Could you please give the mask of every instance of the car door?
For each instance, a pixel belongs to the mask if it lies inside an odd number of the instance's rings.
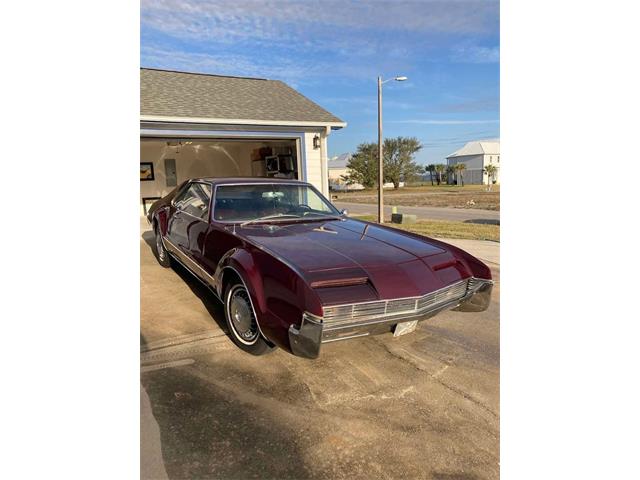
[[[186,258],[187,263],[192,262],[200,264],[203,252],[205,241],[209,226],[209,215],[211,199],[211,185],[204,182],[191,182],[173,201],[174,212],[168,223],[167,238]],[[186,265],[192,269],[194,265]]]

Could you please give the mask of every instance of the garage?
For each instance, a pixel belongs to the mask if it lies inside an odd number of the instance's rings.
[[[291,178],[309,182],[328,195],[327,140],[332,131],[347,126],[344,122],[281,81],[256,78],[235,77],[151,69],[141,69],[140,189],[141,215],[157,199],[165,195],[184,180],[196,177],[234,177]]]

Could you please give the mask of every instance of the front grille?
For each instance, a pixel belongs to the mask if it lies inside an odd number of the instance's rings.
[[[418,301],[418,309],[421,310],[435,305],[439,305],[457,299],[461,298],[466,294],[469,281],[462,281],[448,287],[426,295],[419,300]]]
[[[325,324],[333,326],[355,322],[387,317],[414,316],[464,297],[468,291],[477,289],[482,281],[471,278],[457,282],[444,288],[420,297],[378,301],[347,305],[330,306],[324,307],[324,315],[323,320]]]

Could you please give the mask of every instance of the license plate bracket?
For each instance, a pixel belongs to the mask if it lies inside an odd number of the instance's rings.
[[[395,326],[393,335],[396,337],[410,333],[416,330],[418,322],[417,319],[413,321],[403,322],[399,323]]]

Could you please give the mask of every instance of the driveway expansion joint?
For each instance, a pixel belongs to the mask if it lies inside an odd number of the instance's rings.
[[[426,377],[432,380],[456,394],[471,402],[485,411],[498,420],[499,417],[496,413],[483,403],[461,390],[443,381],[435,374],[421,367],[407,357],[392,351],[386,343],[375,338],[376,343],[379,343],[389,355],[406,363],[415,369],[423,373],[427,373]],[[438,373],[439,375],[444,371],[441,369]]]

